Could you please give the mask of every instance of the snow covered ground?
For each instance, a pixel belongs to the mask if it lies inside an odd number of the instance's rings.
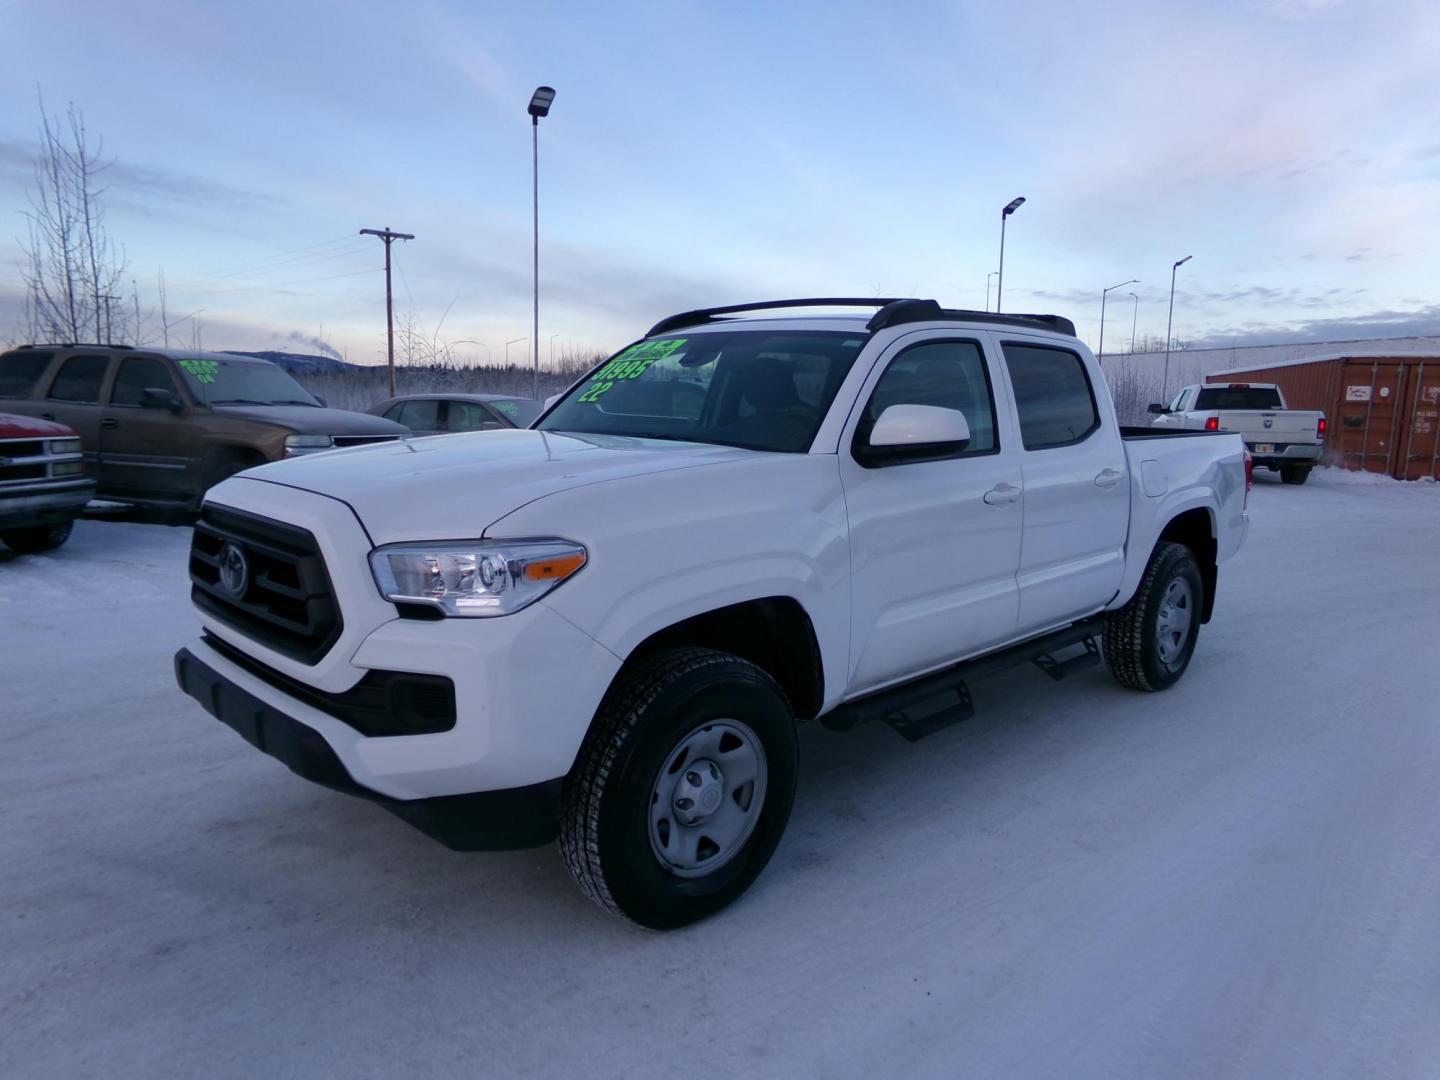
[[[171,653],[194,632],[184,572],[186,529],[85,521],[68,547],[46,557],[0,558],[0,1077],[562,1076],[1405,1077],[1440,1076],[1440,487],[1320,472],[1299,489],[1258,474],[1248,546],[1223,574],[1217,611],[1183,683],[1163,696],[1123,692],[1099,668],[1058,684],[1023,670],[976,685],[977,719],[912,746],[884,727],[843,735],[807,728],[795,817],[771,867],[741,903],[701,926],[667,936],[633,929],[591,908],[571,885],[553,849],[498,855],[451,854],[376,807],[309,785],[246,745],[173,687]]]

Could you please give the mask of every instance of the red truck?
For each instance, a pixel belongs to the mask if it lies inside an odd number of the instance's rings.
[[[95,492],[95,482],[85,475],[81,441],[74,430],[62,424],[0,411],[0,541],[16,552],[31,553],[55,549],[68,539],[73,523]]]

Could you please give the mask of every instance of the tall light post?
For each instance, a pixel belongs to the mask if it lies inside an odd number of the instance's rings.
[[[1135,351],[1136,331],[1136,327],[1138,323],[1138,295],[1133,292],[1129,294],[1134,301],[1132,317],[1132,332],[1130,353],[1133,357]]]
[[[1139,283],[1139,279],[1132,279],[1102,290],[1102,306],[1100,322],[1099,343],[1097,358],[1097,364],[1103,363],[1103,346],[1106,300],[1108,292],[1132,284]]]
[[[527,341],[527,338],[523,337],[517,339],[513,339],[505,343],[505,362],[507,366],[510,364],[509,357],[509,347],[514,344],[523,341]]]
[[[541,86],[534,91],[527,110],[532,120],[532,156],[534,245],[533,250],[534,292],[533,324],[531,342],[533,377],[533,396],[538,400],[538,343],[539,339],[538,316],[539,293],[538,272],[538,120],[548,115],[556,93],[553,87]]]
[[[1168,400],[1168,370],[1171,347],[1171,331],[1173,323],[1173,310],[1176,276],[1179,267],[1190,260],[1194,256],[1187,256],[1172,264],[1172,282],[1169,303],[1169,314],[1167,318],[1167,329],[1165,357],[1162,379],[1162,403]]]
[[[987,274],[986,283],[986,294],[985,311],[989,312],[991,281],[997,274],[997,272],[991,272]]]
[[[1009,216],[1015,212],[1027,200],[1023,197],[1016,197],[1002,209],[1001,231],[997,287],[996,292],[996,313],[1000,313],[1003,287],[1003,272],[1006,222]]]

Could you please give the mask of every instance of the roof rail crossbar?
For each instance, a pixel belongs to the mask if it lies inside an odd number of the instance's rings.
[[[797,307],[882,307],[898,302],[892,298],[802,298],[765,301],[692,310],[667,317],[653,326],[646,336],[652,336],[689,326],[699,325],[713,321],[715,317],[746,312]]]
[[[691,310],[662,319],[649,330],[647,337],[716,321],[717,317],[747,312],[804,307],[875,307],[879,309],[866,325],[870,331],[911,322],[932,321],[957,321],[980,322],[1050,331],[1075,336],[1074,322],[1060,315],[995,313],[943,308],[934,299],[858,298],[805,298],[766,301]]]

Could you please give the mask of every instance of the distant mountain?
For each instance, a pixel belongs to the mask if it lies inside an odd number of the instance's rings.
[[[361,366],[327,356],[278,351],[259,351],[223,350],[227,353],[234,355],[251,356],[268,360],[277,364],[292,374],[325,374],[351,372],[360,370]]]

